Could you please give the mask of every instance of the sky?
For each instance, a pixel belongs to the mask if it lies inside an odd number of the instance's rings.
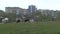
[[[5,10],[5,7],[20,7],[21,8],[28,9],[28,6],[31,5],[35,5],[37,9],[45,9],[56,10],[60,10],[60,0],[0,0],[0,10]]]

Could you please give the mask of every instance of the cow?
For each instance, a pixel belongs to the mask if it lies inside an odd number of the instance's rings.
[[[9,20],[6,16],[6,18],[2,19],[3,24],[4,23],[8,23],[8,19]]]
[[[28,22],[29,20],[30,19],[25,19],[25,22]]]
[[[20,21],[21,20],[17,20],[16,23],[19,23]]]

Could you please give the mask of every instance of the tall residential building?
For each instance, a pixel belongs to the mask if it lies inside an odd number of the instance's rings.
[[[21,8],[17,7],[6,7],[5,10],[6,13],[19,13],[20,10],[21,12]]]
[[[32,14],[32,12],[36,12],[37,9],[35,5],[30,5],[28,8],[30,13],[31,12]]]
[[[23,9],[23,14],[25,15],[29,14],[29,13],[28,9]]]
[[[10,13],[14,14],[12,13],[16,14],[16,18],[19,19],[20,19],[21,16],[23,12],[23,9],[18,7],[6,7],[5,10],[6,13]]]

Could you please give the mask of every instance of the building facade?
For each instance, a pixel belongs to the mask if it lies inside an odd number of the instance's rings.
[[[28,7],[29,11],[30,12],[33,13],[31,12],[36,12],[37,9],[35,5],[29,5],[29,9]]]
[[[18,12],[18,14],[20,10],[21,12],[21,8],[17,7],[5,7],[5,12],[8,13],[14,13]]]

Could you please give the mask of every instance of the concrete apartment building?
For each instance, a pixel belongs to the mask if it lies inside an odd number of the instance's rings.
[[[42,15],[49,16],[54,16],[58,13],[56,11],[50,10],[44,10],[40,9],[37,11],[41,12]]]
[[[27,14],[29,12],[28,9],[24,9],[17,7],[5,7],[5,12],[8,13],[16,13],[17,15],[20,14]]]
[[[38,11],[37,10],[37,9],[35,5],[29,5],[28,9],[30,13]]]
[[[21,11],[22,13],[22,9],[18,7],[5,7],[5,12],[8,13],[19,13]]]

